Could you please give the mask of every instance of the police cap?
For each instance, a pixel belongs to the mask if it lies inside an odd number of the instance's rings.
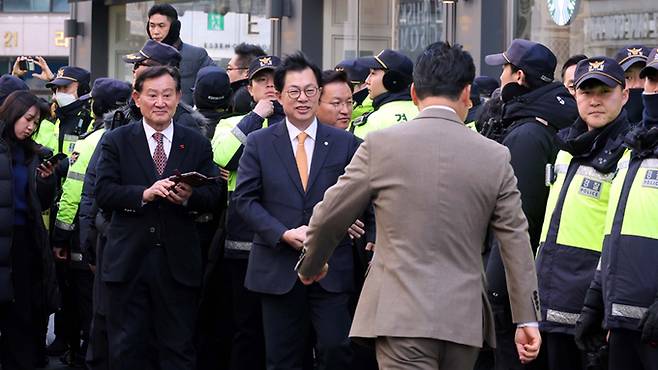
[[[51,81],[46,84],[46,88],[54,88],[63,86],[67,86],[73,82],[77,82],[83,86],[88,86],[90,82],[90,73],[86,70],[80,67],[64,66],[66,67],[60,68],[55,78]]]
[[[648,56],[646,66],[641,70],[640,75],[641,78],[645,78],[646,76],[650,74],[654,74],[658,72],[658,48],[654,48],[650,53]]]
[[[410,58],[403,54],[391,49],[384,49],[377,55],[370,57],[359,58],[358,63],[368,68],[389,70],[398,72],[407,77],[411,77],[413,73],[413,63]]]
[[[110,78],[103,77],[95,80],[90,95],[97,110],[104,113],[121,106],[125,104],[129,101],[132,90],[132,88],[129,83]]]
[[[361,59],[349,59],[342,61],[336,65],[335,70],[338,71],[345,71],[351,83],[358,84],[364,83],[369,74],[369,67],[363,64]]]
[[[608,57],[600,56],[590,58],[580,61],[577,65],[574,76],[576,89],[578,88],[586,81],[593,80],[597,80],[612,88],[618,86],[625,87],[625,80],[624,71],[616,60]]]
[[[207,66],[202,68],[198,71],[194,87],[192,89],[194,93],[194,102],[197,107],[202,108],[216,108],[228,105],[232,90],[228,76],[224,69],[216,66]]]
[[[181,54],[177,49],[169,45],[149,39],[138,52],[123,56],[124,62],[133,64],[138,63],[142,63],[148,60],[147,64],[151,65],[166,65],[176,67],[180,66]]]
[[[15,76],[9,74],[5,74],[0,77],[0,104],[2,104],[8,95],[15,91],[25,90],[29,90],[29,88],[25,82],[19,78]]]
[[[632,45],[630,46],[619,49],[615,56],[615,60],[619,63],[623,70],[626,71],[633,65],[637,63],[641,63],[641,68],[646,64],[648,56],[652,49],[646,47],[642,45]]]
[[[550,84],[554,79],[554,72],[558,61],[552,51],[542,44],[522,39],[514,39],[506,51],[498,54],[487,55],[484,60],[488,65],[497,66],[507,64],[511,64],[522,70],[525,74]]]
[[[267,55],[265,56],[261,56],[253,60],[250,64],[248,70],[248,79],[251,80],[254,76],[254,75],[263,70],[269,69],[273,71],[277,67],[281,64],[281,60],[279,57],[271,55]]]

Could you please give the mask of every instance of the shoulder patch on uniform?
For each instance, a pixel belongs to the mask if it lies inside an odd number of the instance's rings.
[[[648,169],[646,172],[643,182],[643,187],[658,188],[658,170],[656,169]]]

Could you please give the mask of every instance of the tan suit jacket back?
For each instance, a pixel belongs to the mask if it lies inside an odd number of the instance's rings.
[[[483,274],[482,253],[488,227],[492,228],[501,243],[501,251],[506,270],[514,323],[538,321],[540,317],[535,269],[527,231],[527,222],[521,208],[520,196],[507,149],[464,126],[453,111],[433,107],[424,110],[417,118],[404,124],[369,134],[338,183],[327,191],[323,201],[316,206],[311,219],[306,243],[307,249],[300,271],[303,276],[312,276],[318,272],[349,226],[372,199],[375,211],[377,231],[376,252],[359,301],[350,336],[360,338],[372,338],[383,336],[431,338],[480,347],[485,339],[493,346],[494,335],[491,311],[486,300]]]

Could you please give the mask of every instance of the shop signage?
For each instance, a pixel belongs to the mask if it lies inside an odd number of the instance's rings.
[[[571,21],[575,15],[578,3],[578,0],[548,0],[547,2],[550,15],[553,20],[557,25],[562,26],[568,25]]]
[[[441,15],[442,4],[436,1],[418,0],[400,0],[399,7],[399,50],[413,59],[428,45],[441,39],[442,27],[442,13]]]
[[[656,11],[650,12],[621,14],[591,17],[585,19],[584,21],[586,40],[591,41],[637,40],[638,39],[654,39],[658,38],[658,8]]]

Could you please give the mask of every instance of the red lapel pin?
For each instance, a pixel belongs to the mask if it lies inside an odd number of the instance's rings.
[[[185,148],[184,144],[180,144],[179,147],[179,149],[183,150]]]

